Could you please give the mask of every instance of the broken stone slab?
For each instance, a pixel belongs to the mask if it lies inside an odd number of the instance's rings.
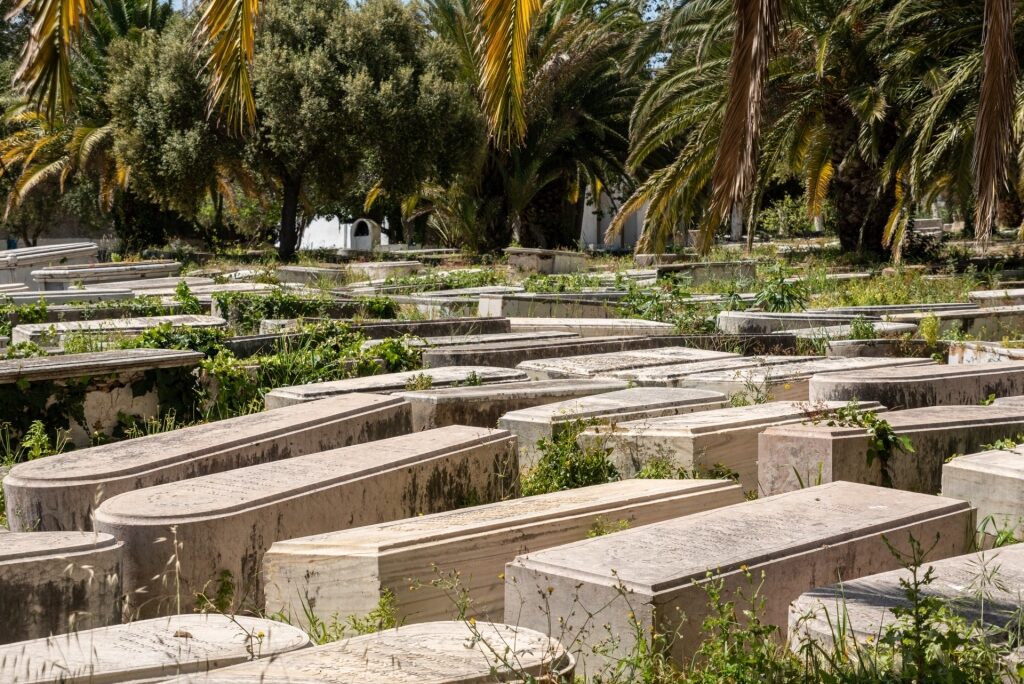
[[[159,681],[185,673],[201,673],[257,659],[272,658],[310,645],[309,638],[302,630],[276,621],[239,615],[199,614],[164,617],[80,631],[71,634],[10,644],[0,649],[0,680],[21,684],[128,683]]]
[[[281,408],[84,449],[18,464],[3,481],[9,524],[16,531],[91,529],[93,508],[110,497],[138,489],[405,434],[411,429],[409,403],[395,397],[354,393],[296,406]]]
[[[677,327],[673,324],[637,319],[608,318],[604,319],[582,318],[510,318],[512,332],[533,332],[554,330],[575,333],[585,338],[613,336],[618,335],[676,335]]]
[[[745,491],[758,492],[758,435],[773,426],[819,419],[827,413],[845,407],[847,402],[829,402],[816,405],[793,402],[770,402],[754,405],[707,410],[679,415],[629,421],[606,426],[598,425],[586,429],[579,435],[578,442],[582,447],[604,449],[623,477],[632,477],[650,463],[666,462],[672,466],[696,474],[723,472],[735,475]],[[885,409],[873,401],[860,404],[864,410],[878,411]]]
[[[974,513],[967,502],[846,482],[836,482],[772,497],[758,499],[520,556],[506,567],[505,621],[540,630],[553,629],[583,657],[584,675],[593,675],[605,662],[595,651],[615,660],[631,654],[637,634],[648,635],[653,628],[669,636],[669,656],[678,666],[690,661],[705,634],[700,626],[708,613],[706,583],[713,578],[723,580],[722,601],[737,600],[743,610],[755,589],[763,604],[762,622],[779,627],[785,639],[789,604],[801,594],[829,581],[848,580],[900,567],[890,548],[908,552],[910,539],[935,541],[933,558],[947,557],[967,552],[973,539]]]
[[[723,480],[626,480],[615,482],[296,539],[276,542],[266,554],[263,563],[267,613],[282,612],[294,621],[303,621],[305,606],[322,618],[329,616],[365,615],[376,608],[383,592],[393,594],[399,624],[457,618],[458,607],[438,583],[458,576],[461,589],[472,599],[471,614],[480,619],[500,619],[504,608],[503,566],[520,554],[582,540],[598,531],[635,527],[742,501],[740,487]]]
[[[489,503],[517,493],[515,439],[505,431],[459,426],[448,427],[256,465],[124,493],[105,500],[95,512],[95,529],[112,534],[124,542],[124,587],[131,605],[145,617],[191,610],[193,606],[179,603],[178,596],[213,595],[226,580],[232,584],[238,608],[263,606],[260,566],[263,555],[273,542],[456,508],[469,502]],[[169,585],[152,578],[168,576],[167,558],[176,557]]]
[[[22,248],[0,251],[0,284],[27,284],[31,282],[31,272],[43,266],[62,264],[83,264],[95,261],[99,250],[98,246],[90,241],[81,243],[69,243]]]
[[[628,385],[624,381],[605,379],[556,380],[504,383],[485,385],[399,392],[395,395],[410,402],[412,414],[412,430],[418,431],[453,425],[468,425],[482,427],[494,427],[503,415],[509,412],[552,402],[589,396],[625,389]]]
[[[539,455],[536,443],[542,439],[554,439],[573,421],[586,421],[591,423],[612,424],[723,408],[728,400],[720,393],[701,390],[669,388],[631,388],[582,398],[552,403],[506,413],[498,422],[498,427],[509,431],[517,437],[521,468],[533,467]]]
[[[859,315],[833,313],[828,311],[807,311],[792,313],[743,310],[745,311],[721,311],[717,317],[717,326],[720,331],[731,334],[760,334],[809,328],[818,328],[829,326],[849,325]]]
[[[608,376],[630,381],[636,385],[650,387],[683,387],[688,377],[699,373],[756,368],[767,368],[824,358],[815,356],[760,355],[758,356],[742,356],[681,363],[668,362],[667,364],[608,372]]]
[[[159,416],[167,408],[161,406],[160,387],[188,380],[203,358],[202,354],[190,351],[149,349],[131,349],[105,352],[0,360],[0,392],[16,400],[4,410],[3,420],[12,423],[14,432],[21,432],[35,420],[43,420],[49,429],[64,429],[75,446],[89,446],[97,434],[110,435],[120,426],[124,415],[146,419]]]
[[[1009,531],[1018,539],[1024,537],[1024,447],[1018,446],[1006,449],[993,449],[957,457],[943,464],[941,484],[943,496],[969,501],[978,511],[978,520],[992,519],[982,527],[987,534],[995,535],[1002,531]]]
[[[570,357],[532,360],[521,363],[516,368],[525,372],[533,379],[540,380],[566,378],[580,378],[600,376],[623,370],[721,359],[733,359],[742,358],[738,354],[685,347],[665,347],[646,350],[626,351]]]
[[[14,327],[11,336],[13,343],[24,342],[31,342],[44,346],[51,346],[62,341],[63,337],[69,334],[76,333],[95,335],[133,336],[166,323],[174,327],[185,327],[204,328],[225,326],[226,322],[223,318],[200,315],[171,315],[167,316],[137,317],[114,319],[103,319],[33,324],[21,324]]]
[[[766,395],[772,399],[781,400],[808,401],[809,397],[809,381],[813,376],[824,373],[847,371],[856,372],[869,369],[894,369],[902,366],[937,365],[931,359],[877,357],[859,358],[832,357],[801,362],[764,367],[754,367],[706,372],[690,375],[681,381],[681,386],[699,388],[722,392],[728,396],[744,395],[753,400],[753,395]]]
[[[939,406],[886,412],[884,418],[898,435],[908,437],[913,446],[913,454],[894,448],[892,455],[868,458],[869,438],[867,428],[819,425],[790,425],[769,428],[758,439],[758,479],[763,492],[771,494],[793,490],[808,482],[829,482],[839,480],[884,485],[915,492],[936,493],[940,490],[943,463],[954,454],[975,453],[988,444],[1024,433],[1024,409],[1012,406]]]
[[[555,250],[531,248],[508,247],[503,250],[506,256],[509,266],[520,270],[548,274],[564,274],[573,273],[585,270],[587,265],[587,258],[586,253],[563,250]]]
[[[939,320],[939,335],[959,331],[965,335],[978,339],[999,339],[1012,334],[1024,327],[1024,304],[1015,306],[994,306],[971,310],[936,311],[925,313],[912,313],[896,314],[890,317],[893,322],[911,323],[919,325],[924,318],[932,316]]]
[[[1024,362],[1004,362],[968,366],[928,365],[878,369],[861,369],[856,371],[828,373],[812,376],[809,386],[809,401],[841,401],[855,398],[876,401],[892,409],[917,408],[940,405],[978,404],[992,396],[1008,396],[1024,394]]]
[[[424,351],[423,366],[429,368],[478,364],[513,368],[524,361],[539,359],[596,354],[674,346],[686,346],[685,337],[666,335],[662,336],[618,336],[557,340],[526,340],[513,342],[455,346]]]
[[[848,650],[856,640],[862,647],[878,640],[888,627],[897,621],[892,608],[912,608],[900,580],[911,581],[911,572],[905,569],[899,569],[810,590],[798,597],[789,608],[789,640],[795,650],[808,640],[828,651],[836,650],[835,636],[841,633],[845,638],[842,648]],[[926,558],[918,573],[933,572],[933,581],[919,588],[923,597],[941,599],[944,605],[971,624],[983,623],[987,626],[1015,631],[1020,609],[1020,587],[1024,585],[1024,545],[1018,544],[987,551],[941,559]],[[985,575],[986,570],[996,569],[994,581]]]
[[[111,535],[86,532],[26,532],[4,534],[0,543],[0,644],[120,623],[122,606],[122,558],[123,544]],[[0,674],[5,666],[0,655]]]
[[[429,388],[439,388],[469,383],[474,384],[488,384],[524,381],[528,378],[523,372],[507,368],[480,366],[454,366],[450,367],[426,369],[422,371],[408,371],[278,388],[267,393],[264,398],[266,407],[270,409],[356,392],[389,393],[409,390],[418,383],[429,384]]]
[[[190,675],[168,680],[167,684],[350,684],[474,684],[495,681],[500,682],[523,681],[550,682],[572,681],[575,661],[559,642],[537,631],[507,625],[481,622],[446,621],[403,626],[230,667],[200,675]]]
[[[81,264],[75,265],[51,265],[31,272],[32,279],[41,285],[44,290],[66,290],[80,285],[102,283],[117,283],[121,281],[171,277],[177,275],[182,266],[179,262],[167,260],[153,260],[149,261]]]
[[[676,278],[687,279],[690,284],[696,285],[712,281],[750,281],[756,279],[756,261],[735,261],[713,262],[697,262],[662,264],[655,266],[656,276],[660,278],[671,276]]]

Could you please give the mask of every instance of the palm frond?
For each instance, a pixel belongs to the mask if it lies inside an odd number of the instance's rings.
[[[208,0],[196,29],[196,37],[202,49],[211,51],[205,66],[210,78],[209,95],[211,108],[219,112],[228,130],[240,134],[254,125],[256,117],[256,109],[250,73],[255,50],[255,28],[260,8],[260,0]]]
[[[524,101],[528,41],[533,21],[540,9],[540,0],[482,0],[480,7],[481,34],[478,49],[480,56],[480,92],[491,133],[500,146],[509,147],[520,142],[526,134],[526,119]]]

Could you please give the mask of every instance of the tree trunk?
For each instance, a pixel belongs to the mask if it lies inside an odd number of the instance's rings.
[[[742,239],[743,223],[743,208],[742,203],[737,202],[733,204],[730,215],[730,240],[733,242],[738,242]]]
[[[842,164],[837,164],[838,168],[830,186],[830,198],[835,208],[837,234],[843,251],[861,250],[883,255],[886,251],[882,244],[882,236],[889,213],[896,202],[891,188],[877,197],[878,179],[878,170],[864,163],[857,155],[852,155]]]
[[[297,226],[297,214],[301,184],[301,178],[286,175],[283,180],[283,196],[281,220],[279,239],[279,258],[283,261],[289,261],[294,258],[296,250],[298,237]]]

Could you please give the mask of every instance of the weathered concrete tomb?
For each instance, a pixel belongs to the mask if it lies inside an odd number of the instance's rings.
[[[122,543],[110,535],[84,532],[26,532],[0,535],[0,644],[120,623],[122,615]],[[3,649],[0,649],[0,675],[4,672]]]
[[[940,491],[943,462],[955,454],[974,453],[987,444],[1024,433],[1024,407],[988,406],[938,406],[887,412],[884,417],[897,435],[909,438],[914,452],[909,453],[897,448],[891,453],[869,458],[870,437],[866,427],[819,424],[788,425],[769,428],[759,437],[758,456],[758,480],[763,493],[772,494],[799,489],[802,482],[830,482],[840,480],[890,486],[915,492],[936,493]]]
[[[479,384],[504,383],[527,379],[525,373],[508,368],[481,366],[456,366],[419,371],[409,371],[278,388],[265,394],[265,404],[268,409],[272,409],[355,392],[385,393],[405,391],[422,379],[432,388],[446,387],[470,382]]]
[[[37,246],[8,250],[0,252],[0,284],[13,284],[18,283],[27,284],[31,282],[31,272],[43,266],[61,264],[82,264],[94,261],[100,250],[96,244],[89,242]]]
[[[9,523],[14,531],[91,529],[94,506],[111,497],[138,489],[404,434],[411,430],[410,406],[401,399],[384,395],[350,394],[292,407],[287,407],[108,444],[18,464],[3,481]]]
[[[1011,448],[991,450],[955,457],[942,465],[941,491],[944,496],[969,501],[978,511],[979,520],[992,519],[982,531],[994,535],[1001,531],[1010,531],[1016,539],[1024,538],[1024,447],[1016,446]]]
[[[71,634],[14,643],[0,648],[0,680],[20,684],[81,684],[161,681],[185,673],[202,673],[255,659],[270,658],[309,646],[309,638],[302,630],[279,622],[239,615],[200,614],[171,616],[94,629],[84,630]]]
[[[761,356],[740,356],[681,362],[669,362],[664,365],[645,366],[607,372],[608,376],[630,381],[636,385],[648,387],[681,387],[688,386],[688,377],[703,373],[712,372],[718,373],[748,369],[762,368],[767,370],[775,367],[821,359],[822,357],[810,356],[765,355]]]
[[[651,629],[676,636],[670,643],[670,655],[677,664],[687,663],[702,638],[701,623],[708,611],[704,585],[711,577],[724,580],[723,600],[730,600],[740,590],[747,596],[759,585],[764,605],[763,623],[779,626],[785,638],[789,604],[801,594],[828,581],[849,580],[899,567],[888,545],[905,552],[911,539],[937,540],[932,555],[936,559],[964,553],[970,547],[974,526],[974,512],[966,502],[845,482],[838,482],[716,509],[520,556],[506,567],[505,621],[538,630],[554,630],[583,657],[589,674],[602,664],[593,649],[606,649],[608,657],[622,657],[631,652],[636,634],[648,634]]]
[[[548,379],[601,376],[618,371],[673,364],[681,364],[722,359],[739,359],[744,357],[732,353],[683,347],[663,347],[645,350],[627,351],[556,358],[531,360],[520,363],[516,368],[527,373],[531,378],[541,380]]]
[[[25,342],[32,342],[41,346],[58,346],[66,335],[76,333],[91,335],[121,336],[125,337],[137,335],[163,324],[169,324],[173,327],[224,327],[227,321],[219,317],[200,315],[169,315],[161,316],[67,321],[51,323],[21,324],[13,327],[11,337],[12,343]]]
[[[536,443],[542,439],[553,439],[567,426],[576,421],[584,421],[595,424],[611,424],[683,414],[692,412],[723,408],[728,401],[724,394],[703,390],[668,388],[648,388],[640,387],[599,394],[578,399],[551,403],[506,413],[498,422],[498,427],[508,430],[518,438],[521,468],[533,466],[537,456]]]
[[[168,684],[350,684],[473,684],[492,681],[516,681],[519,676],[535,681],[571,681],[575,662],[572,657],[559,642],[534,630],[494,623],[450,621],[408,625],[210,672],[200,675],[189,675],[169,680]]]
[[[304,604],[319,615],[365,615],[376,607],[383,592],[390,591],[394,597],[400,624],[455,618],[459,609],[448,594],[432,583],[456,575],[472,601],[471,614],[482,619],[500,619],[504,608],[503,567],[517,555],[584,539],[596,529],[634,527],[742,501],[740,487],[722,480],[626,480],[317,535],[276,542],[265,556],[263,566],[267,613],[283,612],[295,622],[303,620]]]
[[[46,290],[65,290],[87,284],[108,283],[151,278],[163,278],[177,275],[182,265],[178,262],[167,260],[150,260],[152,261],[99,263],[48,266],[31,272],[32,279]]]
[[[263,555],[273,542],[451,509],[472,501],[489,503],[517,493],[515,440],[508,432],[461,426],[449,427],[252,466],[128,492],[103,501],[95,513],[95,529],[114,535],[125,543],[124,587],[143,617],[166,614],[193,607],[178,604],[173,585],[177,582],[183,595],[192,596],[204,591],[214,592],[219,582],[231,579],[238,602],[248,607],[263,605],[260,565]],[[175,581],[168,587],[153,579],[167,574],[167,558],[175,557]]]

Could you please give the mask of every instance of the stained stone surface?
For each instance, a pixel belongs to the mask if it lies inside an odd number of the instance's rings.
[[[1010,530],[1018,540],[1024,536],[1024,447],[1018,446],[1008,449],[995,449],[957,457],[942,465],[941,489],[944,496],[968,501],[978,509],[979,521],[991,516],[992,522],[985,531],[991,535],[1003,530]]]
[[[0,385],[21,382],[34,382],[116,374],[129,371],[197,365],[203,357],[201,353],[179,350],[141,349],[122,350],[53,356],[0,360]]]
[[[716,280],[754,280],[756,276],[756,261],[744,260],[746,261],[706,262],[699,262],[664,264],[656,265],[655,272],[657,277],[671,275],[677,278],[684,279],[693,285]]]
[[[1024,289],[1020,288],[973,291],[968,294],[969,299],[976,304],[982,307],[1018,305],[1024,304]]]
[[[252,658],[269,658],[309,646],[309,638],[302,630],[279,622],[238,615],[201,614],[165,617],[82,631],[72,634],[10,644],[0,649],[0,680],[22,684],[81,684],[159,681],[184,673],[200,673],[248,661]]]
[[[936,494],[940,489],[943,463],[954,454],[975,453],[985,445],[1024,433],[1024,408],[995,405],[989,406],[965,405],[928,407],[887,412],[884,417],[898,435],[908,437],[913,447],[913,454],[897,449],[886,459],[867,459],[869,440],[866,428],[820,425],[788,425],[769,428],[759,437],[758,456],[758,476],[760,489],[768,495],[800,488],[800,480],[827,482],[842,480],[880,485],[888,484],[899,489]]]
[[[526,361],[516,367],[525,372],[532,378],[540,380],[547,379],[600,376],[618,371],[672,364],[681,364],[722,359],[736,359],[744,358],[732,353],[682,347],[665,347],[656,349],[618,352]]]
[[[683,363],[670,362],[664,365],[619,370],[608,373],[609,376],[630,381],[636,385],[648,387],[684,387],[687,377],[701,373],[764,367],[767,368],[820,359],[824,357],[810,356],[764,355],[762,356],[742,356]]]
[[[559,331],[576,333],[585,338],[619,335],[676,335],[677,327],[673,324],[639,319],[591,318],[513,318],[509,319],[513,332]]]
[[[104,319],[31,324],[20,324],[14,327],[11,335],[12,343],[31,342],[45,346],[59,341],[66,335],[72,333],[99,334],[110,334],[130,336],[139,334],[150,328],[155,328],[167,322],[173,327],[224,327],[227,321],[219,317],[200,315],[170,315],[163,316]]]
[[[854,326],[850,325],[827,325],[827,326],[803,328],[781,332],[795,335],[798,339],[821,340],[843,339],[852,337],[855,331]],[[881,338],[889,338],[912,335],[918,328],[917,324],[907,323],[899,323],[884,321],[871,321],[874,333]]]
[[[121,599],[122,543],[110,535],[84,532],[27,532],[4,534],[0,543],[0,643],[32,639],[87,628],[118,624],[121,620]],[[0,676],[4,671],[2,652],[0,648]],[[1,677],[0,681],[11,681]]]
[[[669,388],[631,388],[578,399],[545,404],[531,408],[508,412],[498,422],[498,427],[511,431],[518,439],[521,468],[533,466],[538,456],[536,445],[539,440],[555,438],[571,422],[581,420],[610,424],[723,408],[728,399],[720,393],[702,390]]]
[[[0,284],[27,284],[31,282],[31,271],[46,265],[57,264],[77,264],[88,263],[95,260],[99,250],[96,244],[89,242],[69,243],[20,248],[0,252]]]
[[[47,290],[62,290],[67,289],[77,283],[106,283],[148,278],[160,278],[177,275],[181,268],[181,263],[167,260],[154,260],[152,261],[84,264],[74,265],[55,265],[32,271],[31,275],[34,281],[40,284]]]
[[[823,310],[786,313],[755,311],[721,311],[717,317],[717,326],[722,332],[734,334],[749,333],[768,333],[780,331],[840,325],[848,325],[859,316],[852,314],[843,314]]]
[[[516,555],[584,539],[599,524],[609,528],[634,527],[742,501],[741,488],[724,480],[626,480],[553,493],[274,543],[263,560],[267,613],[284,612],[296,624],[304,619],[303,602],[319,615],[363,615],[375,609],[382,591],[391,591],[395,597],[399,620],[404,624],[457,617],[457,607],[445,592],[430,585],[435,580],[458,573],[461,588],[473,598],[472,612],[477,618],[500,619],[504,607],[503,569]]]
[[[398,397],[355,393],[292,407],[286,407],[89,448],[18,464],[3,481],[9,522],[15,531],[91,529],[93,507],[113,496],[146,487],[404,434],[411,429],[410,406]]]
[[[467,501],[492,502],[517,493],[515,439],[505,431],[458,426],[444,428],[252,466],[128,492],[104,501],[96,511],[95,529],[113,534],[125,542],[124,587],[144,617],[177,612],[173,581],[168,588],[152,579],[166,574],[175,539],[178,545],[176,580],[185,596],[215,589],[227,571],[245,608],[264,605],[259,565],[267,548],[275,541],[452,509]]]
[[[399,392],[395,396],[406,400],[411,404],[413,430],[417,431],[457,424],[484,427],[494,427],[503,415],[509,412],[561,400],[573,399],[625,389],[628,385],[624,381],[609,379],[564,379],[540,381],[504,383],[486,385]]]
[[[899,569],[810,590],[794,601],[789,610],[790,643],[795,648],[808,639],[831,651],[835,645],[833,637],[837,625],[844,624],[847,639],[855,639],[863,644],[878,637],[897,620],[891,611],[895,607],[909,608],[906,591],[898,582],[911,579],[908,569]],[[1024,545],[1019,544],[940,560],[928,559],[921,567],[922,574],[931,569],[935,580],[921,588],[923,596],[941,598],[945,605],[972,624],[982,620],[986,625],[1014,630],[1021,604],[1020,588],[1024,585]],[[985,582],[982,573],[996,569],[996,580]],[[985,597],[979,596],[976,588],[985,584]]]
[[[473,625],[458,621],[409,625],[281,655],[276,658],[242,664],[200,675],[191,675],[169,680],[168,684],[371,684],[475,684],[494,681],[514,681],[525,677],[537,681],[571,681],[574,661],[559,642],[536,631],[507,625],[478,622]],[[505,663],[514,663],[514,670],[510,671]]]
[[[809,381],[812,376],[821,373],[848,371],[857,372],[864,369],[896,368],[902,366],[935,365],[931,359],[874,357],[864,358],[833,357],[764,368],[755,367],[746,369],[714,371],[690,375],[681,384],[685,386],[722,392],[727,395],[748,392],[753,388],[766,392],[774,399],[804,401],[809,400]]]
[[[976,365],[927,365],[898,368],[868,369],[851,372],[829,373],[812,377],[809,386],[809,397],[812,402],[827,400],[840,401],[854,398],[877,401],[892,409],[962,404],[978,404],[992,395],[998,397],[1024,394],[1024,362],[1002,362]]]
[[[265,394],[265,404],[268,409],[272,409],[355,392],[385,393],[405,391],[410,383],[418,381],[422,375],[429,376],[432,388],[446,387],[472,381],[487,384],[526,380],[526,373],[508,368],[481,366],[455,366],[450,367],[401,372],[278,388]]]
[[[152,278],[126,280],[110,283],[85,284],[84,291],[96,292],[117,289],[128,289],[137,295],[147,295],[154,291],[173,289],[183,282],[191,288],[205,287],[215,285],[213,278],[193,276],[174,276],[176,277]]]
[[[623,477],[632,476],[652,461],[666,461],[677,468],[704,473],[723,469],[737,475],[745,491],[758,491],[757,436],[772,426],[816,420],[826,412],[846,406],[846,402],[830,402],[817,405],[795,402],[770,402],[755,405],[708,410],[673,416],[628,421],[606,426],[598,425],[585,429],[577,440],[582,446],[605,449]],[[860,405],[867,410],[884,410],[878,403],[866,402]]]
[[[636,632],[645,633],[654,626],[664,633],[679,634],[670,645],[670,655],[679,665],[688,661],[702,637],[701,624],[707,613],[707,596],[703,584],[709,573],[723,580],[723,600],[729,600],[736,590],[749,595],[753,583],[764,602],[763,622],[779,627],[785,637],[789,603],[811,588],[841,579],[848,580],[900,567],[888,544],[902,552],[909,550],[909,538],[937,540],[931,556],[938,559],[963,553],[970,547],[975,517],[967,502],[846,482],[837,482],[755,500],[524,555],[506,566],[505,621],[540,630],[553,629],[585,657],[585,673],[602,664],[590,649],[606,644],[612,657],[623,657],[631,650]],[[609,632],[619,638],[617,643],[607,643]],[[639,622],[639,631],[630,624],[631,617]]]
[[[617,352],[683,345],[684,338],[670,335],[660,336],[634,336],[589,337],[581,339],[521,341],[515,342],[455,346],[424,351],[423,361],[426,368],[472,364],[490,365],[512,368],[525,361],[530,360]]]
[[[918,324],[927,316],[934,316],[939,320],[939,334],[957,331],[976,339],[999,339],[1020,329],[1024,323],[1024,305],[985,307],[973,310],[962,310],[896,314],[891,317],[892,321]]]

